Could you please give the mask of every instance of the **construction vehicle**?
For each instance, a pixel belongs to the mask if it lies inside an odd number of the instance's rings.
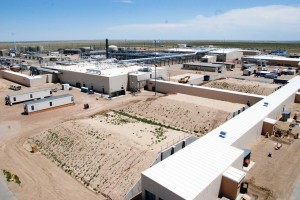
[[[184,77],[179,79],[178,82],[181,83],[188,83],[188,82],[190,78],[190,76],[186,76]]]
[[[10,85],[10,89],[11,89],[16,91],[21,90],[21,86],[14,85]]]

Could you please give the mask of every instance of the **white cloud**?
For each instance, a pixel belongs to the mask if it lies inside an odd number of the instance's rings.
[[[134,2],[131,0],[115,0],[114,2],[123,3],[130,4]]]
[[[256,7],[241,9],[235,9],[212,16],[207,16],[199,15],[192,19],[178,23],[168,24],[169,23],[145,24],[134,24],[122,25],[108,28],[109,32],[121,31],[125,34],[135,35],[133,33],[146,34],[144,38],[154,37],[158,37],[168,39],[176,38],[181,39],[224,39],[275,40],[299,40],[300,30],[300,7],[280,5],[272,5],[270,6]],[[183,37],[190,37],[188,38],[180,38]]]

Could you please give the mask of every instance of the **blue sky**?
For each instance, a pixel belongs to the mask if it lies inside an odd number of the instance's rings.
[[[90,40],[107,38],[112,39],[151,39],[216,40],[300,40],[300,0],[253,0],[249,1],[235,0],[228,1],[224,0],[174,0],[0,0],[0,41],[30,41],[53,40]]]

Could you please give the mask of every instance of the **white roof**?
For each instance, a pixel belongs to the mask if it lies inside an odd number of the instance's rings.
[[[265,122],[271,124],[276,124],[277,120],[269,118],[265,118],[264,121]]]
[[[290,58],[282,56],[270,55],[256,55],[254,56],[246,56],[245,58],[255,59],[266,60],[276,60],[287,61],[291,61],[300,62],[300,58]]]
[[[257,123],[272,115],[274,110],[283,102],[292,96],[300,88],[300,76],[297,76],[289,81],[289,83],[283,87],[254,105],[234,118],[225,123],[180,151],[154,166],[141,173],[145,176],[185,199],[193,199],[206,188],[207,188],[212,181],[227,170],[237,158],[243,154],[243,150],[238,149],[233,146],[235,142],[247,134],[258,134],[250,131],[253,127],[257,126]],[[227,132],[226,137],[220,137],[220,132],[222,131]],[[264,106],[264,102],[269,102],[268,107]]]
[[[233,167],[229,167],[223,174],[223,176],[237,183],[240,183],[243,179],[245,177],[246,173],[240,170]]]
[[[240,49],[215,49],[217,50],[213,50],[208,53],[219,54],[224,54],[225,52],[225,54],[237,51],[240,51]]]
[[[23,77],[30,79],[34,79],[41,78],[41,76],[39,75],[31,76],[24,74],[20,74],[22,73],[7,70],[4,70],[4,72],[17,75]]]
[[[101,71],[101,76],[105,76],[109,77],[116,76],[124,74],[127,74],[131,72],[135,72],[139,70],[140,68],[145,67],[146,67],[146,65],[142,66],[142,65],[133,64],[109,63],[79,63],[81,64],[66,66],[57,65],[55,66],[49,66],[49,68],[55,69],[60,70],[58,69],[72,71],[83,73],[87,73],[91,74],[95,73],[98,76]],[[154,67],[151,66],[151,67],[154,72]],[[147,67],[149,66],[148,64]]]
[[[201,58],[215,58],[217,56],[215,55],[206,55]]]
[[[193,199],[221,174],[236,160],[236,158],[242,155],[243,151],[236,148],[224,145],[211,145],[200,139],[196,141],[180,151],[161,162],[146,170],[142,174],[152,179],[156,182],[184,199]]]
[[[201,78],[200,79],[204,77],[204,75],[199,74],[195,74],[187,73],[186,74],[182,74],[175,76],[170,77],[171,80],[180,80],[178,79],[183,78],[187,76],[190,76],[190,79],[189,80],[197,79]]]

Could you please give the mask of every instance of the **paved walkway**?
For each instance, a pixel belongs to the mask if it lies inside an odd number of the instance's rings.
[[[9,189],[7,186],[7,185],[5,181],[1,176],[0,179],[0,199],[3,200],[16,200],[16,199],[13,194]]]

